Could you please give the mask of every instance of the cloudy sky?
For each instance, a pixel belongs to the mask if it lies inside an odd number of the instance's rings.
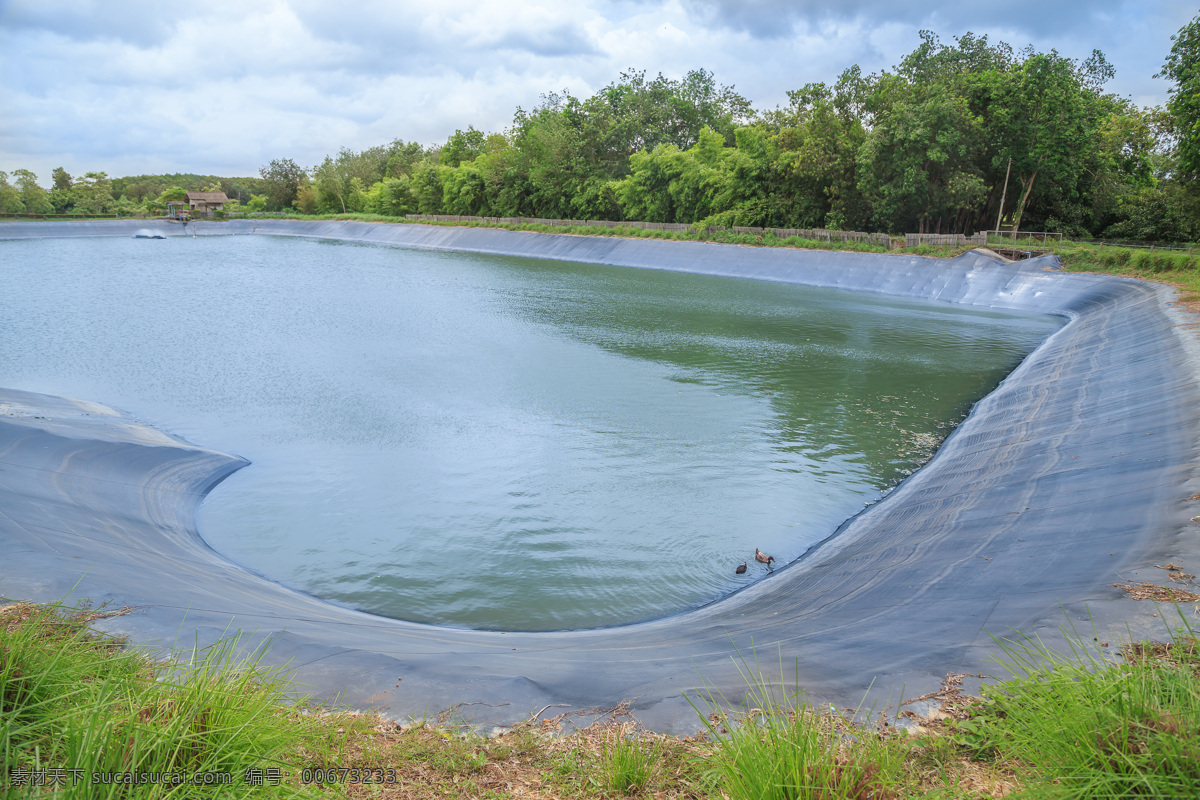
[[[245,177],[276,157],[311,166],[344,145],[355,150],[399,139],[441,143],[457,128],[505,129],[516,107],[533,108],[543,93],[563,89],[585,98],[631,67],[676,78],[698,66],[713,71],[720,84],[733,85],[760,110],[784,103],[787,91],[814,81],[830,81],[854,63],[868,73],[890,68],[919,43],[918,30],[931,28],[947,41],[967,31],[1082,59],[1101,49],[1118,71],[1108,89],[1146,106],[1165,103],[1168,84],[1154,77],[1170,47],[1170,36],[1197,14],[1197,4],[1165,0],[1009,0],[1003,3],[966,0],[845,0],[837,3],[812,0],[579,0],[572,4],[547,0],[342,0],[211,0],[178,4],[147,0],[0,0],[0,170],[31,168],[47,186],[52,168],[63,165],[73,175],[102,170],[113,176],[174,171]]]

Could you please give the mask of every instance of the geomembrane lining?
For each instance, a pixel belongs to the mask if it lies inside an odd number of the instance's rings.
[[[386,707],[390,717],[418,717],[456,707],[459,718],[483,726],[515,722],[552,703],[555,711],[610,707],[624,700],[647,727],[685,733],[700,726],[686,695],[708,687],[736,703],[746,691],[737,656],[758,661],[765,675],[806,690],[811,701],[880,709],[937,688],[946,673],[995,673],[996,636],[1017,630],[1052,641],[1061,625],[1096,626],[1105,639],[1164,635],[1155,607],[1129,601],[1115,583],[1167,582],[1157,562],[1200,573],[1200,501],[1196,471],[1200,408],[1196,339],[1165,286],[1112,276],[1056,272],[1054,257],[1006,264],[976,251],[951,259],[345,221],[190,222],[186,233],[300,236],[772,280],[1065,316],[1070,321],[1041,344],[948,437],[932,461],[799,560],[719,602],[656,620],[597,630],[539,633],[483,632],[408,623],[353,611],[273,583],[217,556],[196,534],[195,511],[208,490],[248,462],[175,439],[99,404],[0,389],[0,596],[38,602],[68,598],[137,608],[97,626],[155,647],[206,645],[240,628],[246,648],[271,637],[267,664],[289,664],[302,693],[356,707]],[[184,233],[178,224],[135,220],[108,222],[3,222],[0,238]]]

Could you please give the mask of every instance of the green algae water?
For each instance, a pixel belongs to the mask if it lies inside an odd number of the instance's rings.
[[[446,625],[516,630],[600,627],[661,616],[713,601],[767,575],[753,557],[757,546],[783,565],[800,557],[927,460],[954,425],[1062,320],[749,280],[601,266],[254,236],[165,239],[74,239],[0,242],[0,386],[106,402],[199,445],[245,456],[253,463],[221,484],[202,505],[199,531],[213,548],[255,572],[314,595],[381,615]]]

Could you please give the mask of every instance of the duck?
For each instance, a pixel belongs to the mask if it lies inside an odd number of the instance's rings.
[[[760,549],[756,548],[755,556],[757,561],[761,563],[767,564],[769,568],[771,564],[775,559],[771,556],[764,554]]]
[[[747,562],[743,562],[743,564],[736,567],[735,572],[737,575],[745,574],[747,570]]]

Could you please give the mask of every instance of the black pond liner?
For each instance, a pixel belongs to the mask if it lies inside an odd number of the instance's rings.
[[[150,646],[204,646],[241,629],[246,648],[270,637],[269,664],[289,664],[301,693],[355,707],[380,707],[398,719],[457,708],[458,718],[483,726],[515,722],[552,703],[551,713],[627,702],[643,724],[661,730],[693,732],[699,720],[685,696],[709,686],[737,703],[746,691],[737,656],[758,661],[766,675],[807,690],[810,700],[880,709],[931,690],[949,672],[994,673],[995,636],[1018,630],[1050,639],[1068,620],[1107,638],[1166,635],[1156,607],[1131,601],[1111,585],[1122,580],[1163,582],[1168,560],[1200,573],[1200,504],[1186,499],[1199,491],[1200,387],[1196,336],[1166,287],[1110,276],[1056,272],[1053,257],[1006,265],[975,251],[953,260],[379,223],[248,221],[190,223],[186,235],[270,234],[509,255],[773,280],[1064,316],[1069,320],[973,409],[931,462],[805,557],[740,592],[707,606],[648,622],[596,630],[537,633],[481,632],[408,623],[356,612],[277,585],[219,557],[196,535],[195,510],[207,492],[246,461],[181,442],[101,405],[0,389],[0,596],[24,600],[83,599],[136,609],[99,625]],[[183,236],[179,224],[136,222],[0,222],[0,238],[132,235],[140,230]]]

